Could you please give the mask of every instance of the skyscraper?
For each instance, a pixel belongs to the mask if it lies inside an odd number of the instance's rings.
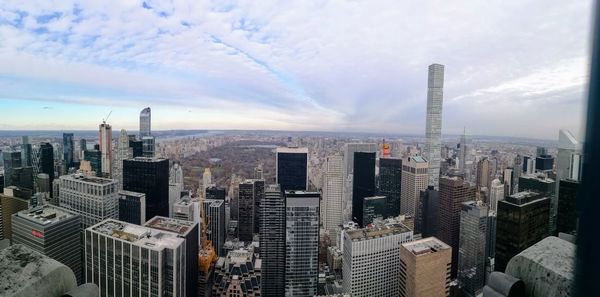
[[[319,210],[320,194],[316,192],[292,191],[285,191],[286,207],[286,229],[285,276],[285,296],[313,296],[317,294],[318,272],[319,238]]]
[[[505,186],[501,183],[499,179],[498,180],[497,178],[492,181],[490,189],[490,195],[489,204],[490,210],[497,211],[497,208],[498,202],[504,200],[504,192]]]
[[[490,188],[491,168],[490,162],[488,158],[487,157],[483,157],[477,164],[477,173],[476,182],[477,190],[481,190],[483,187]]]
[[[410,156],[402,161],[401,189],[401,214],[406,214],[415,216],[419,197],[420,195],[420,191],[427,189],[428,183],[428,162],[422,156]],[[436,178],[436,184],[440,181]]]
[[[459,168],[460,172],[464,175],[465,180],[471,182],[472,180],[473,153],[472,140],[471,136],[466,134],[466,130],[460,138],[460,144],[458,157],[459,159]]]
[[[423,296],[434,297],[442,297],[449,296],[450,293],[451,247],[434,237],[431,237],[405,243],[400,246],[400,296],[407,297],[419,297]]]
[[[380,158],[379,163],[379,182],[378,195],[385,196],[387,197],[387,202],[388,216],[392,216],[394,217],[400,215],[401,197],[402,166],[402,160],[398,158]]]
[[[32,157],[32,146],[29,142],[29,140],[28,136],[22,136],[22,143],[21,147],[22,155],[22,163],[24,167],[33,166]]]
[[[577,198],[577,194],[579,186],[579,181],[572,179],[562,179],[560,183],[558,199],[557,228],[557,232],[567,233],[572,234],[576,232],[578,220]]]
[[[488,223],[488,207],[479,201],[462,202],[460,214],[460,237],[458,263],[458,276],[459,286],[464,295],[471,297],[478,296],[481,292],[485,283],[485,266],[487,257],[486,252],[487,225]]]
[[[265,188],[265,194],[261,204],[261,217],[260,241],[262,264],[262,275],[261,296],[266,297],[273,297],[284,296],[285,292],[286,249],[286,200],[279,185],[267,185]]]
[[[59,206],[81,215],[81,221],[83,229],[98,223],[106,219],[118,219],[118,184],[116,180],[97,177],[86,176],[79,174],[59,176],[60,183]]]
[[[215,265],[215,282],[212,288],[212,296],[238,296],[257,297],[261,296],[261,280],[262,259],[256,257],[256,255],[252,247],[247,248],[242,248],[230,251],[225,257],[220,257]],[[244,273],[239,273],[241,271]]]
[[[12,215],[20,211],[27,209],[34,204],[32,197],[32,191],[27,189],[21,189],[15,186],[11,186],[4,188],[4,193],[0,195],[0,215],[2,231],[0,231],[1,239],[12,239],[12,221],[11,219]]]
[[[550,205],[550,199],[542,195],[535,192],[525,191],[508,196],[502,201],[498,203],[496,235],[495,271],[505,271],[506,266],[511,258],[544,238],[548,235],[548,224]]]
[[[167,217],[169,216],[169,207],[168,203],[169,187],[169,160],[161,158],[153,158],[137,157],[132,159],[123,161],[123,190],[131,191],[146,194],[146,218],[152,218],[157,215]]]
[[[323,187],[323,195],[321,220],[324,228],[332,232],[336,230],[338,226],[343,224],[342,212],[343,194],[343,157],[339,155],[335,155],[327,157],[325,165],[325,171]]]
[[[399,296],[399,284],[397,280],[400,278],[400,254],[398,248],[400,244],[412,241],[414,232],[402,224],[395,222],[387,224],[383,221],[377,221],[374,225],[361,229],[343,231],[342,237],[343,253],[342,267],[343,273],[343,287],[345,292],[357,297],[364,296]]]
[[[99,142],[101,155],[102,169],[102,173],[110,177],[112,173],[112,167],[113,163],[112,161],[113,157],[112,150],[112,126],[104,122],[99,125]]]
[[[40,144],[39,152],[39,162],[38,166],[39,166],[38,172],[48,174],[49,180],[50,185],[52,185],[55,177],[54,164],[54,153],[52,145],[46,142]],[[57,196],[52,198],[58,198]]]
[[[140,139],[141,139],[146,136],[151,136],[151,108],[149,107],[145,107],[140,113],[140,122],[139,135]]]
[[[21,152],[17,151],[3,151],[2,154],[4,166],[4,186],[7,187],[12,185],[12,178],[13,170],[16,168],[22,167],[22,157]]]
[[[146,222],[146,201],[145,194],[130,191],[120,190],[118,193],[119,200],[118,201],[118,220],[125,222],[140,225]]]
[[[549,234],[555,234],[556,228],[556,224],[558,209],[558,200],[557,193],[555,193],[556,187],[556,183],[552,178],[548,178],[545,174],[542,173],[534,175],[524,175],[519,178],[519,186],[521,191],[533,191],[541,194],[546,198],[550,199],[550,209],[548,227]]]
[[[26,246],[64,264],[70,268],[76,276],[78,284],[83,284],[81,236],[81,217],[77,214],[55,206],[45,205],[20,211],[12,216],[12,236],[13,244],[21,244]]]
[[[239,211],[238,215],[239,227],[239,238],[241,241],[250,242],[253,240],[255,219],[255,200],[260,198],[255,196],[255,180],[247,180],[239,184],[238,199]]]
[[[145,157],[154,157],[155,153],[155,137],[153,136],[145,136],[141,138],[142,146],[142,155]]]
[[[123,187],[123,160],[129,159],[133,158],[133,150],[129,146],[129,141],[128,136],[126,130],[122,129],[117,143],[117,146],[113,168],[112,178],[116,179],[119,183],[119,188],[122,189]]]
[[[428,184],[437,189],[440,175],[441,151],[442,112],[443,100],[444,66],[439,64],[431,64],[428,69],[428,81],[427,104],[426,129],[426,140],[424,152],[425,158],[429,161]]]
[[[206,188],[210,186],[212,182],[212,174],[209,166],[204,169],[203,177],[202,179],[201,192],[198,194],[203,196],[201,197],[206,197]]]
[[[354,152],[354,170],[352,182],[352,216],[353,220],[363,227],[363,201],[365,197],[370,197],[374,196],[376,192],[375,179],[375,171],[376,153],[370,152]]]
[[[283,191],[292,190],[306,191],[308,188],[308,148],[290,148],[278,147],[276,151],[276,183],[280,184]]]
[[[225,200],[204,199],[204,214],[205,212],[208,228],[208,233],[207,237],[212,243],[215,250],[219,256],[223,257],[225,255],[223,247],[225,242],[226,231],[225,218]]]
[[[95,150],[86,150],[84,153],[84,160],[90,162],[90,167],[97,177],[102,177],[102,154],[99,150],[93,149]]]
[[[72,133],[63,133],[63,158],[64,164],[67,169],[73,166],[74,158],[74,134]]]
[[[170,171],[169,175],[169,179],[170,183],[178,183],[182,184],[184,183],[183,179],[183,175],[182,166],[177,162],[175,162],[171,168]]]
[[[439,229],[439,191],[434,189],[433,186],[429,186],[426,190],[420,192],[420,201],[418,210],[415,220],[415,233],[421,233],[423,237],[437,236]]]
[[[342,217],[344,222],[352,220],[353,186],[354,162],[354,152],[377,152],[378,147],[376,143],[348,143],[344,145],[344,165],[343,177],[344,181],[342,207],[343,208]]]
[[[452,268],[451,273],[452,277],[456,277],[458,268],[459,234],[460,236],[460,216],[461,206],[463,202],[475,200],[476,188],[459,177],[441,177],[439,187],[439,201],[440,199],[439,210],[440,221],[439,230],[439,239],[443,241],[452,247]]]
[[[384,219],[388,217],[387,198],[386,196],[375,196],[371,197],[367,197],[363,198],[363,203],[362,210],[363,208],[362,223],[361,221],[362,226],[366,226],[372,223],[376,218]]]

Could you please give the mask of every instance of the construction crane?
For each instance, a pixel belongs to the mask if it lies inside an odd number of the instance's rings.
[[[105,120],[103,117],[103,124],[106,124],[106,122],[112,113],[112,109],[107,116]]]

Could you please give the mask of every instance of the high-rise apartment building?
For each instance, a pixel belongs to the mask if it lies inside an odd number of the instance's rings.
[[[142,146],[142,156],[147,157],[151,158],[155,156],[155,137],[153,136],[145,136],[141,138]]]
[[[325,165],[325,171],[323,187],[323,198],[321,208],[321,219],[324,229],[334,232],[339,226],[343,224],[342,212],[343,202],[343,188],[344,184],[343,173],[343,157],[339,155],[335,155],[327,157]]]
[[[111,219],[108,219],[85,229],[85,282],[96,284],[99,288],[99,296],[189,296],[187,290],[187,284],[195,279],[188,280],[187,268],[198,262],[188,262],[189,251],[197,260],[197,241],[195,250],[187,250],[186,239],[173,232],[131,224]]]
[[[151,136],[151,108],[149,107],[145,107],[140,113],[139,138],[141,139],[146,136]]]
[[[490,191],[490,197],[488,205],[489,203],[490,210],[497,211],[497,208],[498,202],[504,200],[504,192],[505,186],[501,183],[499,179],[495,179],[491,182]]]
[[[279,185],[267,185],[265,188],[265,194],[261,204],[261,215],[260,242],[262,265],[262,275],[261,296],[266,297],[276,297],[285,295],[286,248],[286,199],[283,194]]]
[[[413,240],[413,232],[403,224],[393,221],[389,222],[378,220],[372,225],[362,229],[346,230],[342,233],[343,255],[342,265],[343,277],[343,287],[345,292],[354,296],[399,296],[400,260],[399,245]]]
[[[102,174],[107,176],[111,176],[112,172],[113,159],[112,144],[112,126],[104,122],[99,125],[99,143],[100,147],[101,157]]]
[[[308,148],[289,148],[279,147],[276,151],[276,183],[279,184],[284,191],[293,190],[306,191],[308,188]]]
[[[420,156],[410,156],[402,161],[401,189],[401,214],[415,216],[421,190],[426,190],[429,182],[428,177],[428,164],[427,160]],[[440,181],[436,178],[436,184]]]
[[[24,210],[12,215],[12,236],[13,244],[22,244],[53,259],[58,261],[70,268],[76,276],[78,285],[83,283],[82,265],[81,230],[81,217],[77,214],[69,211],[65,209],[49,205],[44,205]]]
[[[265,296],[261,294],[261,277],[262,259],[257,258],[252,247],[236,249],[229,252],[226,257],[220,257],[215,264],[215,269],[214,284],[212,290],[212,296],[236,297],[239,296],[256,297]]]
[[[498,203],[496,234],[495,271],[504,271],[510,259],[522,251],[548,236],[548,223],[550,207],[550,199],[539,193],[529,191],[525,191],[508,196],[502,201]]]
[[[396,216],[400,215],[401,198],[402,164],[402,159],[396,158],[380,158],[379,163],[379,180],[378,195],[385,196],[387,197],[387,202],[388,216],[396,217]]]
[[[470,201],[462,204],[460,214],[460,234],[458,264],[458,276],[459,286],[464,296],[475,297],[482,293],[482,290],[485,283],[485,267],[487,258],[486,251],[486,245],[488,218],[488,207],[480,201]]]
[[[514,179],[516,178],[513,173],[513,169],[511,168],[505,168],[503,172],[503,173],[504,195],[507,196],[513,194],[514,190],[512,187],[514,183]]]
[[[419,297],[423,296],[432,297],[444,297],[450,295],[450,277],[452,248],[448,245],[434,237],[431,237],[405,243],[400,246],[400,297]]]
[[[445,65],[435,64],[431,64],[428,69],[428,81],[427,104],[426,127],[426,140],[424,152],[424,157],[429,161],[428,184],[437,189],[440,175],[441,151],[442,112],[443,102],[444,66]]]
[[[146,198],[145,194],[129,191],[122,190],[118,192],[119,201],[118,199],[118,220],[125,222],[140,225],[146,222]]]
[[[212,243],[217,255],[222,257],[225,256],[223,247],[225,242],[226,233],[225,216],[225,200],[204,199],[204,211],[208,228],[207,229],[208,232],[207,237]]]
[[[59,178],[60,183],[59,206],[81,215],[81,221],[83,229],[96,224],[106,219],[117,219],[119,214],[118,210],[118,181],[111,179],[86,176],[79,174],[73,174],[71,175],[64,175]]]
[[[374,196],[376,192],[375,174],[376,160],[376,153],[370,152],[354,152],[354,170],[352,182],[352,219],[360,225],[363,226],[363,203],[364,198]]]
[[[184,266],[185,276],[185,294],[180,296],[196,297],[198,290],[198,271],[199,267],[198,262],[198,251],[200,247],[198,233],[199,235],[199,223],[191,221],[174,219],[166,217],[156,216],[146,222],[143,226],[162,231],[174,234],[179,238],[183,238],[185,241],[185,254],[184,258],[186,263],[179,263],[179,266]],[[167,282],[170,278],[167,275]],[[169,256],[169,252],[167,252],[167,256]],[[172,296],[176,296],[179,294],[175,294]]]
[[[84,161],[87,161],[90,163],[91,171],[93,171],[96,177],[103,177],[102,170],[102,154],[99,150],[95,149],[93,150],[86,150],[84,153]],[[84,162],[81,163],[83,169],[83,166]]]
[[[286,207],[286,229],[285,276],[285,296],[313,296],[317,294],[318,273],[319,239],[319,212],[320,194],[316,192],[292,191],[285,191]]]
[[[28,136],[22,136],[22,142],[21,146],[22,156],[22,162],[23,166],[27,167],[29,166],[33,166],[32,157],[32,146],[29,142],[29,140]]]
[[[377,143],[348,143],[344,145],[344,166],[343,177],[344,181],[343,194],[343,198],[342,209],[343,207],[342,217],[344,222],[352,220],[353,192],[353,185],[354,163],[354,152],[377,152],[378,148]]]
[[[123,189],[123,160],[125,160],[133,158],[133,150],[129,146],[129,141],[128,136],[126,130],[122,129],[118,140],[117,145],[113,167],[112,174],[112,178],[116,179],[119,183],[119,189]]]
[[[64,164],[67,169],[73,166],[74,158],[74,134],[72,133],[63,133],[63,160]]]
[[[439,228],[439,239],[452,247],[452,268],[451,273],[453,278],[456,277],[458,268],[458,259],[460,228],[460,214],[462,203],[465,202],[475,200],[476,192],[475,186],[459,177],[441,177],[439,185],[439,215],[440,219]]]
[[[168,198],[169,192],[169,159],[157,158],[136,157],[132,159],[123,161],[123,189],[125,190],[146,194],[146,218],[152,218],[157,215],[167,217],[169,216],[169,202]]]

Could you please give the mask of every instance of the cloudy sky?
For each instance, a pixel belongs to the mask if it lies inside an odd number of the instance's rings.
[[[345,1],[124,1],[21,1],[3,0],[0,11],[0,129],[96,129],[101,120],[112,110],[110,121],[114,128],[138,129],[138,112],[147,105],[153,108],[153,129],[262,129],[424,133],[426,97],[427,66],[433,62],[446,65],[444,97],[443,133],[460,133],[464,127],[474,135],[505,135],[555,139],[560,127],[581,134],[589,59],[589,41],[592,7],[592,0],[486,1],[401,1],[393,0]]]

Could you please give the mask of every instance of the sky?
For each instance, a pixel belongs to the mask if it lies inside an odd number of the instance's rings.
[[[138,114],[146,105],[152,108],[153,130],[180,129],[252,129],[368,132],[424,134],[425,122],[428,64],[445,64],[443,134],[460,134],[465,128],[468,134],[556,139],[560,127],[582,136],[588,74],[592,0],[484,1],[399,1],[395,0],[233,1],[97,1],[21,1],[3,0],[0,6],[0,129],[93,130],[112,111],[108,122],[116,129],[138,130]]]

